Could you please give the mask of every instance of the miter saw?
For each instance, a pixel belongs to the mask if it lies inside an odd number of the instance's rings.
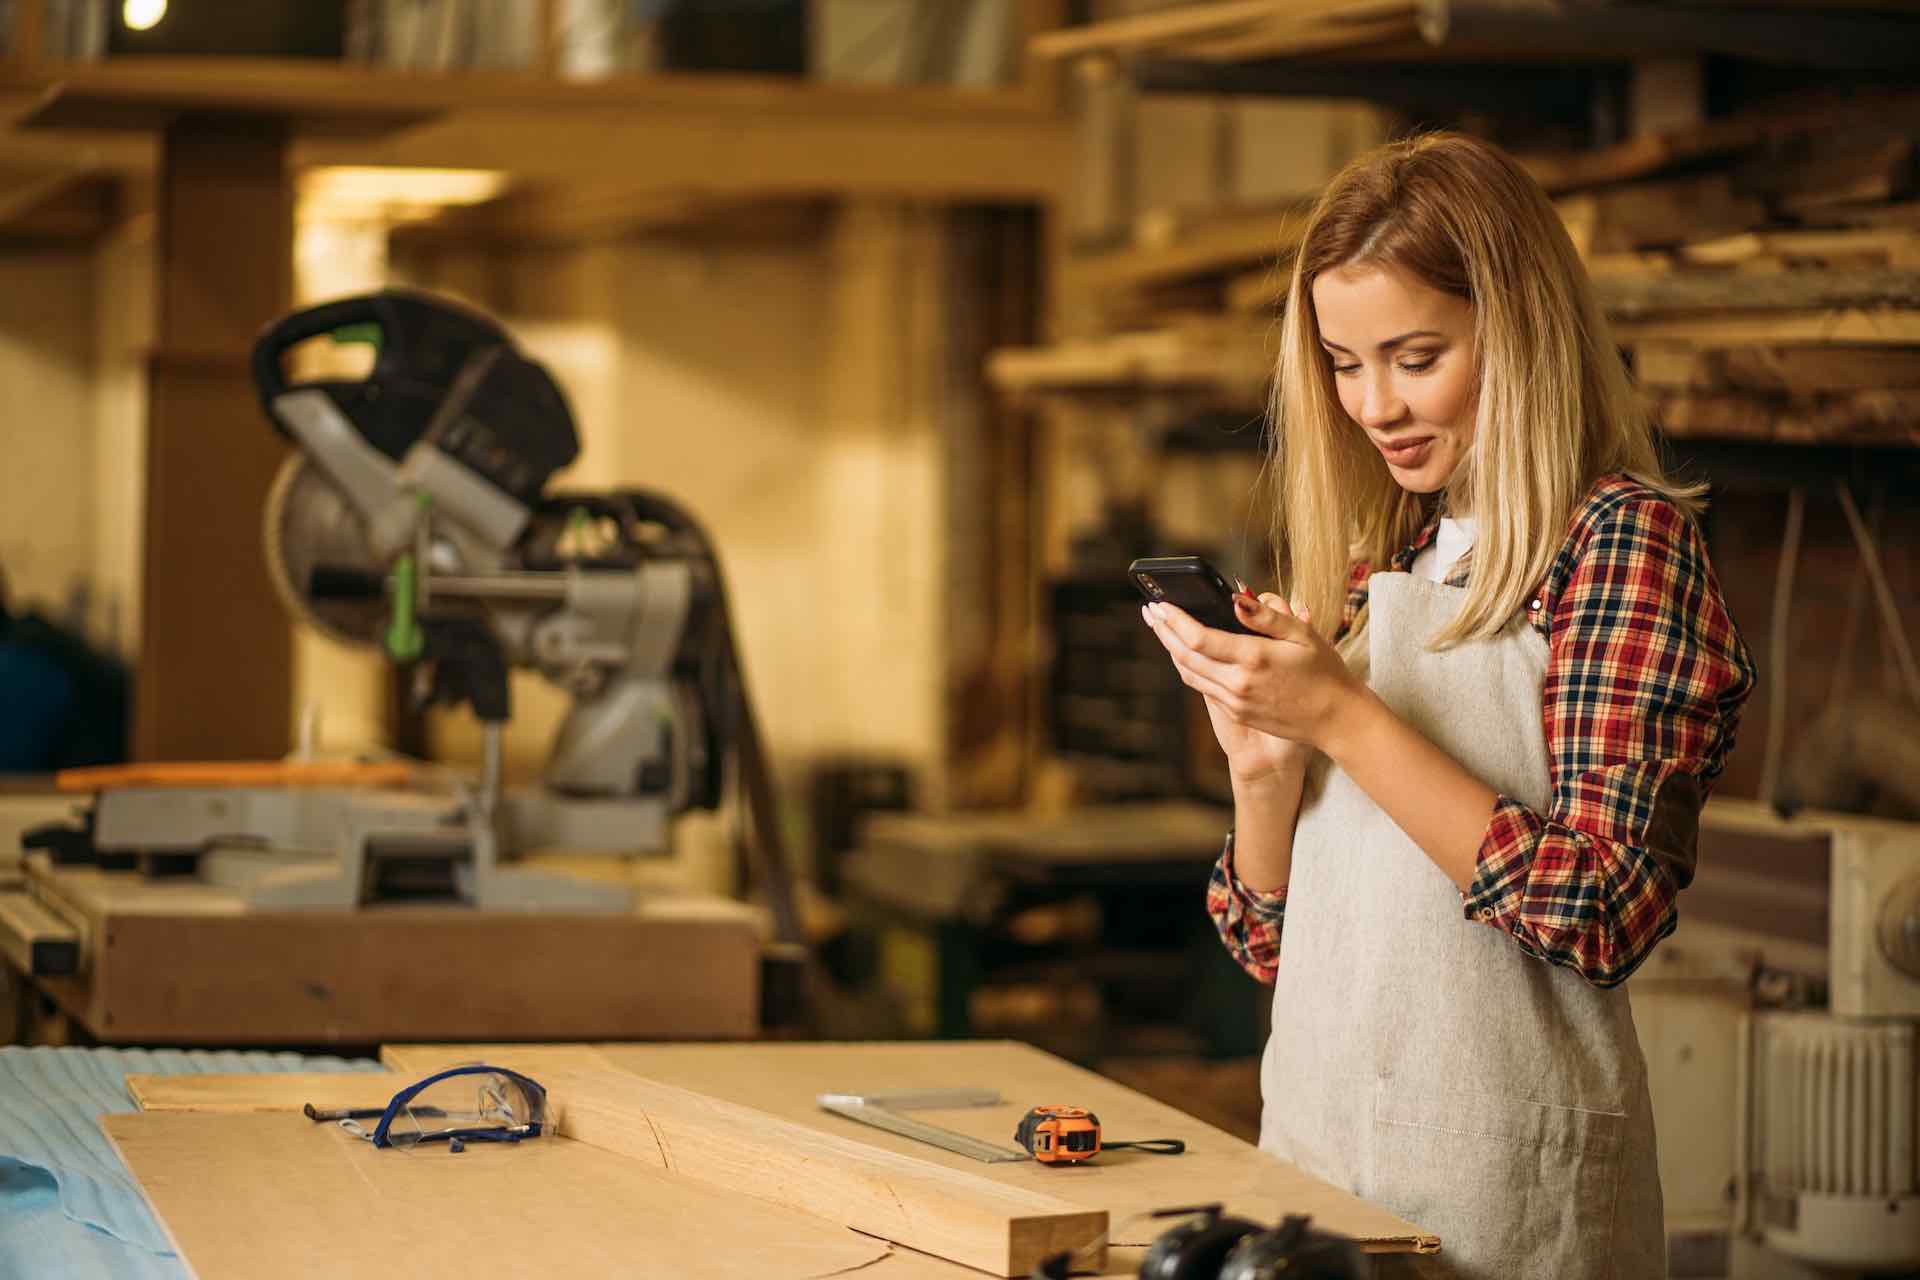
[[[342,643],[375,648],[414,672],[418,700],[468,704],[484,729],[480,777],[399,787],[115,787],[98,792],[86,835],[93,850],[198,853],[213,877],[237,883],[256,907],[354,906],[378,898],[381,883],[443,874],[462,899],[483,908],[628,910],[626,887],[506,865],[505,854],[540,847],[646,852],[663,847],[671,815],[720,805],[729,755],[737,759],[757,837],[749,842],[782,939],[799,936],[763,751],[740,674],[717,558],[697,523],[669,498],[643,491],[548,495],[546,482],[580,450],[570,411],[554,380],[487,316],[430,294],[392,289],[300,310],[270,327],[256,343],[251,368],[263,409],[297,450],[277,476],[265,510],[266,559],[274,585],[293,615]],[[502,789],[501,745],[512,668],[532,668],[574,698],[537,787]],[[284,361],[292,347],[317,338],[370,344],[375,360],[364,379],[288,382]]]

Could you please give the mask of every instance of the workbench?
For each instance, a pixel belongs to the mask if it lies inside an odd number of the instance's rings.
[[[41,853],[22,862],[28,898],[73,933],[79,972],[29,976],[83,1034],[100,1043],[374,1045],[383,1041],[431,1039],[747,1038],[759,1032],[765,924],[760,911],[726,898],[643,894],[630,915],[483,911],[454,906],[373,905],[353,910],[255,911],[238,892],[186,877],[53,864]]]
[[[1132,1275],[1151,1240],[1168,1225],[1146,1211],[1212,1201],[1264,1222],[1298,1211],[1380,1253],[1432,1252],[1440,1243],[1428,1233],[1167,1106],[1022,1044],[981,1042],[391,1046],[382,1053],[392,1075],[127,1077],[144,1112],[100,1121],[179,1251],[199,1278],[389,1273],[470,1278],[512,1274],[813,1275],[861,1267],[878,1280],[962,1280],[984,1272],[951,1260],[981,1224],[968,1216],[968,1196],[1065,1208],[1059,1220],[1098,1218],[1105,1275]],[[382,1151],[299,1114],[300,1105],[377,1106],[391,1091],[450,1064],[480,1060],[529,1074],[550,1089],[559,1134],[516,1145],[471,1143],[466,1153]],[[1107,1151],[1093,1164],[1052,1169],[1028,1161],[990,1165],[821,1111],[817,1093],[995,1088],[1005,1105],[927,1113],[936,1124],[1004,1144],[1020,1112],[1039,1101],[1090,1106],[1113,1137],[1177,1137],[1188,1143],[1182,1156]],[[749,1146],[727,1155],[727,1124],[751,1116]],[[624,1097],[646,1098],[622,1125],[609,1124]],[[1027,1274],[1024,1257],[997,1274]],[[892,1170],[874,1179],[861,1166]]]

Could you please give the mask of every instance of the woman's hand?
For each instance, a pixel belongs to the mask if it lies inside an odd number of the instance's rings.
[[[1343,711],[1364,688],[1331,645],[1312,628],[1305,614],[1296,616],[1281,597],[1268,593],[1256,601],[1244,594],[1234,597],[1239,620],[1258,635],[1239,635],[1205,627],[1176,606],[1162,603],[1145,606],[1142,614],[1168,652],[1183,682],[1201,694],[1235,781],[1242,784],[1282,770],[1303,767],[1310,748],[1324,749]]]

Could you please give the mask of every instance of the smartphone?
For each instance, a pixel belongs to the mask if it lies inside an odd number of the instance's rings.
[[[1197,555],[1138,559],[1129,566],[1129,575],[1135,586],[1148,601],[1174,604],[1209,628],[1244,635],[1256,634],[1239,622],[1232,601],[1234,592],[1225,579],[1207,560]]]

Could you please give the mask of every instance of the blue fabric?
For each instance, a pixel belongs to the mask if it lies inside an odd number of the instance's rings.
[[[188,1274],[147,1207],[137,1185],[95,1120],[99,1114],[136,1111],[124,1085],[126,1074],[381,1070],[378,1062],[286,1053],[217,1051],[68,1049],[0,1047],[0,1279],[62,1280],[99,1277],[111,1280],[183,1280]]]

